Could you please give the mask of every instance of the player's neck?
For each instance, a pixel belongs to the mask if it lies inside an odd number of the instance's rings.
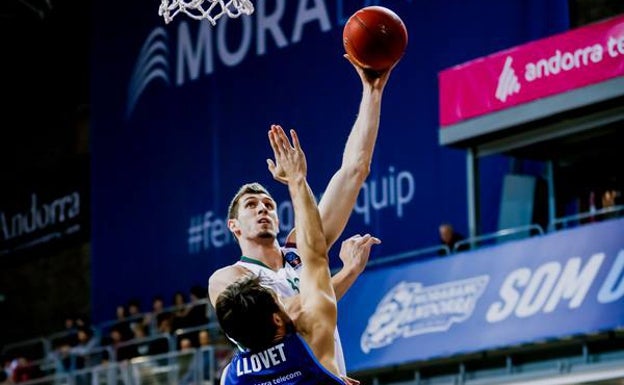
[[[243,256],[259,261],[273,270],[276,271],[283,267],[283,257],[277,241],[270,243],[247,242],[243,245],[241,245],[241,251]]]

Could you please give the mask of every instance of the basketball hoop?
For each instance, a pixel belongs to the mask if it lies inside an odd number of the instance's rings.
[[[221,17],[225,15],[231,18],[237,18],[243,14],[250,15],[254,12],[254,7],[251,0],[161,0],[161,4],[158,12],[164,19],[167,24],[179,13],[184,13],[194,19],[200,20],[207,19],[212,25],[216,25],[216,21]]]

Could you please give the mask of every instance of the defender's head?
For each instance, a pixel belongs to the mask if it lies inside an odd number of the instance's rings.
[[[261,285],[261,277],[250,276],[241,279],[230,285],[221,293],[217,299],[215,308],[218,321],[223,331],[231,338],[244,347],[252,351],[264,350],[270,346],[283,335],[294,330],[293,321],[289,318],[280,304],[276,295],[272,290]]]

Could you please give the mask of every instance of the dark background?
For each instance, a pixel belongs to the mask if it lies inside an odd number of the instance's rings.
[[[88,144],[89,80],[90,2],[77,0],[1,0],[0,5],[0,45],[2,52],[0,63],[1,85],[0,115],[3,121],[0,131],[0,152],[2,189],[0,189],[0,210],[9,215],[14,205],[24,206],[24,202],[15,202],[30,188],[42,193],[60,188],[69,181],[88,187]],[[88,228],[83,226],[83,231],[77,236],[24,252],[16,252],[0,258],[0,345],[62,330],[64,317],[71,313],[89,313],[89,255]],[[83,225],[87,225],[89,219],[86,211]]]
[[[0,4],[0,34],[2,53],[0,64],[2,101],[0,109],[3,119],[3,124],[0,153],[3,161],[3,177],[16,174],[22,176],[34,168],[50,169],[76,150],[75,143],[78,138],[75,131],[78,119],[84,118],[89,102],[89,62],[90,20],[89,1],[71,0],[3,0]]]

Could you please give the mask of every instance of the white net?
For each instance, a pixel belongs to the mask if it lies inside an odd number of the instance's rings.
[[[167,24],[178,14],[183,13],[194,19],[201,20],[205,19],[210,21],[213,26],[219,18],[225,15],[231,18],[237,18],[243,14],[250,15],[254,12],[254,7],[250,0],[161,0],[158,14],[163,17]]]

